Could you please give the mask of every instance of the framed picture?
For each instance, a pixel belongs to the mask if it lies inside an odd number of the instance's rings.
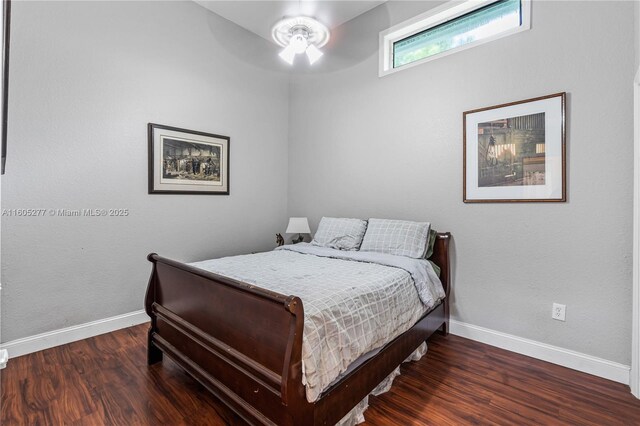
[[[3,9],[2,30],[2,82],[1,97],[2,101],[1,112],[1,119],[0,144],[1,148],[0,167],[0,174],[5,174],[5,168],[7,153],[7,129],[8,119],[9,69],[10,47],[11,2],[11,0],[3,0],[2,9]]]
[[[229,195],[229,137],[149,123],[148,127],[149,163],[148,190],[150,194],[206,194]]]
[[[463,197],[464,203],[479,202],[566,202],[566,167],[565,114],[566,92],[556,94],[469,111],[463,113]]]

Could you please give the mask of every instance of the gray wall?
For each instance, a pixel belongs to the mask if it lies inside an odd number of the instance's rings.
[[[274,247],[275,233],[286,227],[287,199],[288,75],[279,71],[275,46],[190,2],[14,2],[12,25],[11,92],[7,173],[2,180],[2,208],[128,208],[131,216],[107,218],[61,217],[26,218],[2,216],[2,339],[6,341],[141,309],[150,267],[145,255],[153,251],[172,258],[193,260]],[[159,123],[231,136],[231,196],[147,195],[147,122]]]
[[[506,38],[382,78],[377,77],[377,33],[433,4],[389,2],[344,25],[337,33],[341,38],[323,59],[336,57],[343,61],[340,70],[327,65],[291,79],[289,161],[289,214],[310,216],[313,230],[321,216],[384,217],[431,221],[436,229],[454,233],[453,319],[555,345],[626,364],[630,364],[633,145],[632,84],[634,73],[634,4],[630,2],[537,2],[533,2],[532,30]],[[568,203],[490,204],[465,205],[462,201],[462,111],[559,92],[568,92]],[[567,304],[567,322],[551,320],[552,301]]]
[[[637,70],[640,65],[640,1],[634,1],[635,7],[635,50],[636,54],[635,57],[636,59],[635,66]]]

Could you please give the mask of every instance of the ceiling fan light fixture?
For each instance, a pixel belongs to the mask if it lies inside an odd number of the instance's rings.
[[[318,60],[323,54],[319,49],[325,45],[329,39],[329,31],[327,27],[313,18],[300,16],[302,17],[285,18],[275,24],[272,30],[272,37],[277,44],[285,48],[279,55],[283,60],[292,65],[296,54],[306,53],[311,65]]]

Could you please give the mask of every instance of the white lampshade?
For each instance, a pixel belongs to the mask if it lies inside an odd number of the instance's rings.
[[[295,54],[300,54],[305,52],[307,48],[308,44],[307,38],[305,37],[301,34],[295,34],[291,39],[289,43],[289,47],[290,45],[294,50]]]
[[[307,47],[306,52],[310,65],[312,65],[319,59],[323,56],[323,54],[315,45],[311,44]]]
[[[308,222],[307,217],[291,217],[288,224],[287,228],[285,232],[288,233],[309,234],[311,233]]]
[[[293,64],[295,55],[296,55],[295,48],[295,47],[290,44],[278,54],[284,60],[291,65]]]

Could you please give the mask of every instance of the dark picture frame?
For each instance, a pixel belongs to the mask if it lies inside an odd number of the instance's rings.
[[[157,124],[148,123],[148,194],[155,194],[229,195],[229,158],[230,137]]]
[[[1,141],[0,174],[4,175],[7,155],[7,139],[8,117],[8,97],[9,75],[10,43],[11,4],[11,0],[3,0],[2,55],[2,120]]]
[[[566,91],[549,95],[503,104],[463,112],[463,202],[468,203],[527,202],[563,202],[567,201],[566,174]]]

